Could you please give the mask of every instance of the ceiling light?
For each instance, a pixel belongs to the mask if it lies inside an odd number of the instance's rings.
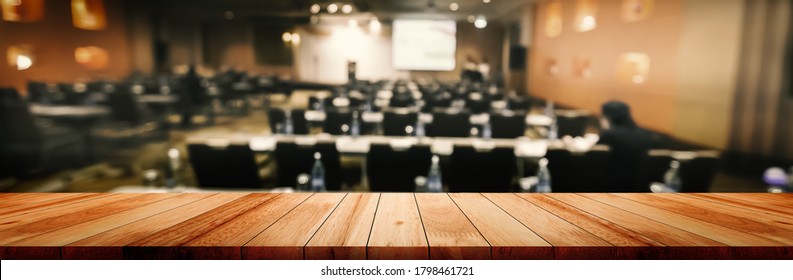
[[[477,18],[473,15],[469,15],[467,18],[467,21],[470,23],[474,23],[476,19]]]
[[[352,5],[348,4],[344,4],[341,9],[344,14],[347,14],[351,13],[353,9]]]
[[[292,43],[298,45],[301,43],[301,37],[298,33],[294,33],[292,36]]]
[[[375,18],[371,20],[369,24],[369,28],[370,32],[377,34],[381,32],[382,26],[380,22],[377,18]]]
[[[288,42],[292,41],[292,37],[293,35],[289,32],[285,32],[284,34],[283,32],[282,38],[284,42]]]
[[[483,4],[484,2],[486,4],[491,2],[491,0],[483,0]]]
[[[451,11],[457,11],[459,8],[459,4],[455,2],[452,2],[449,7]]]
[[[328,13],[333,14],[337,12],[338,10],[338,5],[334,3],[333,3],[329,5],[328,5],[327,9]]]
[[[310,6],[310,12],[313,14],[317,14],[321,11],[321,7],[320,5],[315,3]]]
[[[235,16],[235,14],[231,11],[228,11],[224,12],[224,17],[228,20],[232,20]]]
[[[474,26],[479,29],[484,29],[487,25],[488,23],[485,17],[481,16],[479,17],[477,17],[474,22]]]

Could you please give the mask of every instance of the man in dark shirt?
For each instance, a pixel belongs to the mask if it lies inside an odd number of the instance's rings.
[[[632,119],[629,106],[623,102],[615,101],[605,103],[602,107],[602,114],[607,122],[600,134],[599,144],[609,145],[611,152],[611,157],[608,175],[609,179],[609,186],[603,190],[609,192],[646,192],[650,186],[637,186],[637,175],[642,162],[647,155],[648,151],[656,145],[653,134],[643,129],[638,127]]]

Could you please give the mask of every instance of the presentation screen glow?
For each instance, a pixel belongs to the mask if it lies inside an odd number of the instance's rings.
[[[449,20],[394,20],[393,25],[393,64],[396,69],[401,70],[451,71],[455,69],[456,63],[455,55],[456,49],[456,22]]]

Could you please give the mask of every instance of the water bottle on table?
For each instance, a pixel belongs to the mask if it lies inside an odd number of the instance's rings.
[[[326,192],[325,177],[325,172],[324,167],[321,161],[321,155],[318,151],[314,155],[315,160],[314,165],[312,169],[311,176],[311,191],[316,192]]]
[[[675,192],[680,192],[682,188],[682,181],[679,174],[680,162],[673,160],[670,164],[670,168],[665,174],[664,178],[664,182],[666,186],[670,191]]]
[[[443,188],[442,187],[441,172],[439,164],[439,158],[437,155],[433,155],[432,159],[432,163],[428,174],[427,181],[427,192],[442,192]]]
[[[539,160],[539,168],[537,174],[537,184],[534,192],[541,193],[552,193],[551,186],[551,176],[550,172],[548,168],[548,161],[545,157]]]

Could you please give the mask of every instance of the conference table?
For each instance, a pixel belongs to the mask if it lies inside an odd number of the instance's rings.
[[[35,116],[52,120],[70,127],[76,130],[82,136],[87,147],[93,147],[92,129],[97,122],[111,115],[111,109],[105,106],[85,105],[58,105],[30,104],[30,112]],[[92,160],[95,156],[94,150],[89,148],[86,156]]]
[[[584,259],[793,259],[793,194],[716,194],[613,194],[435,193],[162,193],[151,194],[49,193],[7,193],[0,196],[0,259],[305,259],[440,260],[483,259],[487,260]]]

